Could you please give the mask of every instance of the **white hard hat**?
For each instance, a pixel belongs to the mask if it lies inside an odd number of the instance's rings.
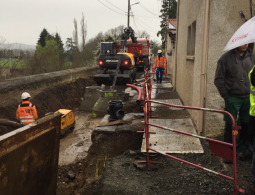
[[[27,92],[23,92],[21,96],[22,101],[23,100],[28,98],[32,96]]]
[[[162,50],[158,50],[158,54],[163,52],[162,51]]]

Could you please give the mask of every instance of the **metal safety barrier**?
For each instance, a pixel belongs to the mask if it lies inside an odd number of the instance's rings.
[[[143,85],[144,101],[144,108],[143,106],[144,113],[144,117],[145,121],[144,122],[145,126],[144,131],[139,131],[139,133],[144,133],[146,142],[146,161],[148,168],[152,164],[159,164],[159,162],[150,161],[149,150],[163,155],[170,158],[181,162],[200,169],[209,172],[226,179],[233,181],[234,195],[237,195],[238,192],[245,193],[245,189],[238,188],[237,183],[237,173],[236,150],[236,137],[238,133],[238,130],[240,130],[240,126],[237,126],[235,120],[232,115],[228,112],[223,110],[219,110],[207,108],[203,108],[177,105],[156,101],[151,100],[151,93],[152,89],[151,80],[148,70],[145,70],[144,76],[145,80]],[[228,115],[232,121],[232,137],[233,143],[229,143],[209,138],[201,136],[194,134],[184,132],[174,129],[150,123],[149,119],[152,118],[151,111],[151,103],[154,103],[164,105],[170,107],[182,108],[187,109],[205,111],[219,113]],[[192,163],[162,152],[156,150],[149,146],[149,140],[150,134],[155,134],[155,132],[149,132],[149,126],[158,128],[176,133],[201,139],[203,139],[209,142],[209,147],[212,153],[216,156],[220,157],[229,161],[233,162],[233,177],[228,176],[223,174],[206,168],[196,164]]]

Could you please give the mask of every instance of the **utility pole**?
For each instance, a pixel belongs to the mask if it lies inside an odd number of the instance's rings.
[[[129,27],[130,15],[130,0],[128,0],[128,16],[127,27]]]

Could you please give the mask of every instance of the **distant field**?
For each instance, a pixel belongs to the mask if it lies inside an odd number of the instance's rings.
[[[24,60],[12,59],[8,60],[0,60],[0,67],[5,67],[14,68],[21,69],[25,67],[25,64]]]

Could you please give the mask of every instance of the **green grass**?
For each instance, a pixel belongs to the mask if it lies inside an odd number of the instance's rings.
[[[3,67],[15,68],[20,69],[24,68],[25,66],[26,65],[24,60],[12,59],[8,60],[0,60],[0,68]]]
[[[72,66],[72,62],[65,62],[64,65],[64,69],[70,69],[74,66]]]

